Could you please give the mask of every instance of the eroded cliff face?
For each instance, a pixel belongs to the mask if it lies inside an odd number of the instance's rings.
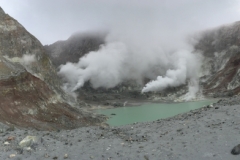
[[[29,127],[41,130],[64,129],[70,129],[82,126],[93,125],[97,125],[104,121],[104,117],[98,115],[94,115],[88,112],[71,106],[66,102],[69,98],[62,90],[60,87],[60,82],[55,70],[55,68],[46,54],[44,49],[40,42],[36,38],[26,31],[24,27],[11,17],[8,15],[0,8],[0,122],[11,125],[14,125],[22,127]]]
[[[229,25],[224,26],[204,32],[198,43],[196,44],[195,48],[200,51],[201,51],[204,57],[202,68],[201,80],[200,81],[203,88],[203,94],[219,97],[231,96],[240,93],[240,22],[236,22]]]

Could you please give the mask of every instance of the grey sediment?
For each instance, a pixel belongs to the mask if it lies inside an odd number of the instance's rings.
[[[0,159],[20,159],[24,160],[43,159],[64,159],[83,160],[94,159],[99,160],[103,159],[122,160],[156,160],[200,160],[204,159],[213,160],[236,160],[240,158],[238,155],[231,155],[232,148],[240,143],[240,107],[239,103],[240,97],[236,96],[234,97],[220,100],[216,103],[211,105],[169,118],[145,123],[139,123],[118,127],[104,127],[98,126],[86,127],[70,130],[46,131],[39,131],[31,129],[10,129],[6,126],[2,125],[0,135],[1,139],[0,150]],[[18,143],[28,135],[37,137],[42,139],[29,149],[20,148]],[[12,140],[9,140],[9,137],[16,137]]]

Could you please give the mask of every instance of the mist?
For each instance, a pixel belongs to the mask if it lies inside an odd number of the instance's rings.
[[[114,24],[120,24],[119,28],[130,20],[131,24],[136,22],[139,24],[140,20],[145,25],[151,21],[150,25],[155,23],[157,24],[161,23],[169,27],[168,30],[179,30],[179,32],[189,30],[198,30],[221,25],[227,23],[231,23],[239,20],[240,14],[240,0],[234,0],[229,1],[223,0],[210,0],[206,1],[200,0],[133,0],[97,0],[71,0],[71,3],[67,0],[40,0],[26,0],[22,1],[14,0],[1,0],[0,5],[5,12],[20,22],[26,29],[40,40],[43,45],[51,44],[59,40],[67,39],[72,33],[80,31],[83,32],[91,30],[107,29],[113,29]]]
[[[89,81],[92,87],[96,89],[101,87],[104,88],[112,88],[122,83],[131,80],[143,87],[141,93],[152,91],[158,92],[170,87],[175,87],[186,84],[191,83],[191,93],[193,96],[198,90],[198,83],[192,83],[198,81],[198,75],[201,64],[201,57],[199,53],[194,53],[193,43],[195,39],[193,35],[195,28],[191,21],[179,21],[178,18],[182,18],[183,15],[176,12],[173,13],[172,10],[167,10],[158,12],[156,8],[147,6],[146,8],[131,10],[127,9],[120,13],[116,10],[114,20],[108,22],[109,32],[105,40],[107,42],[97,51],[90,52],[80,59],[78,63],[68,63],[60,67],[59,75],[61,75],[66,81],[64,88],[70,91],[74,91],[82,87],[85,83]],[[150,80],[146,85],[145,80]]]
[[[89,81],[92,87],[96,89],[101,87],[106,88],[112,88],[124,82],[131,80],[142,86],[142,93],[153,91],[160,92],[170,87],[176,87],[182,85],[188,85],[189,91],[186,95],[186,101],[194,98],[199,89],[198,81],[201,63],[201,54],[194,51],[194,44],[197,40],[195,37],[197,31],[206,28],[199,28],[199,23],[194,23],[195,19],[193,18],[194,14],[200,15],[198,11],[190,14],[182,9],[186,7],[181,5],[174,8],[166,6],[160,9],[156,7],[148,6],[133,7],[122,8],[123,10],[116,9],[113,13],[114,17],[111,17],[107,22],[109,33],[105,40],[106,42],[98,51],[90,52],[79,60],[77,64],[69,63],[61,66],[59,73],[66,81],[64,88],[69,91],[74,91],[82,87],[85,83]],[[151,81],[145,84],[146,79]]]
[[[240,15],[239,8],[239,1],[212,0],[208,1],[196,0],[164,0],[160,1],[152,0],[147,1],[141,0],[126,1],[108,0],[95,1],[91,0],[73,0],[70,4],[67,0],[59,1],[54,0],[50,1],[42,0],[43,1],[29,0],[15,3],[13,0],[3,0],[1,3],[6,7],[6,12],[14,16],[24,15],[25,17],[21,17],[17,18],[27,29],[39,38],[43,44],[49,44],[61,39],[67,39],[68,36],[77,31],[101,30],[108,31],[105,44],[100,47],[99,51],[90,52],[85,56],[80,59],[78,63],[68,63],[60,67],[59,73],[65,80],[64,88],[68,91],[74,91],[82,87],[88,80],[93,88],[111,88],[126,81],[131,80],[142,86],[141,92],[145,92],[154,91],[158,92],[170,87],[174,87],[186,84],[189,85],[189,97],[193,97],[199,88],[198,83],[198,75],[201,64],[201,58],[200,54],[194,52],[195,33],[199,31],[227,23],[237,21]],[[14,10],[14,4],[18,9]],[[26,18],[26,15],[31,16]],[[24,12],[25,14],[18,14]]]

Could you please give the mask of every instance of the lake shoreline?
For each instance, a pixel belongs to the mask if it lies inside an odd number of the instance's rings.
[[[113,108],[105,109],[102,108],[95,110],[95,113],[102,114],[108,117],[108,120],[105,122],[111,126],[121,126],[138,122],[150,122],[159,119],[163,119],[167,118],[172,117],[179,114],[189,112],[189,111],[204,107],[204,106],[211,105],[217,102],[217,99],[205,99],[203,100],[195,101],[168,103],[162,103],[157,102],[151,103],[150,102],[144,103],[139,106],[130,106]]]
[[[208,106],[198,109],[166,119],[158,120],[152,122],[140,123],[118,127],[106,127],[97,126],[85,127],[72,130],[46,131],[39,131],[31,129],[20,129],[16,128],[12,130],[7,127],[2,125],[0,134],[2,143],[0,145],[0,159],[36,160],[49,159],[58,159],[62,160],[67,159],[76,160],[81,159],[86,160],[90,159],[102,160],[100,159],[125,160],[129,159],[132,160],[156,160],[160,159],[173,160],[200,160],[204,159],[215,160],[236,160],[240,157],[231,154],[231,149],[235,146],[240,143],[239,135],[240,121],[240,107],[239,103],[240,97],[236,96],[235,97],[221,100],[212,106]],[[35,143],[30,150],[19,148],[18,143],[28,135],[38,137],[42,140]]]
[[[171,103],[179,103],[192,102],[208,100],[216,100],[216,101],[220,100],[220,98],[206,97],[203,98],[190,101],[176,101],[164,100],[166,101],[160,100],[148,100],[136,99],[132,100],[134,99],[128,100],[129,99],[123,100],[113,101],[115,102],[124,104],[125,103],[126,103],[124,107],[124,105],[122,106],[104,105],[100,105],[95,103],[90,103],[90,106],[87,108],[85,109],[92,111],[100,109],[109,109],[125,107],[138,106],[139,106],[149,103],[168,103],[166,104]]]

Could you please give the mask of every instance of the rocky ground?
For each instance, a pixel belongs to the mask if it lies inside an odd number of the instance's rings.
[[[36,159],[40,160],[45,159],[62,159],[83,160],[94,159],[98,160],[102,159],[106,160],[111,159],[128,160],[126,159],[147,160],[157,159],[166,160],[200,160],[204,159],[227,160],[236,160],[240,158],[240,155],[231,155],[232,148],[240,143],[240,107],[239,103],[240,97],[236,96],[235,97],[221,100],[217,103],[212,105],[170,118],[146,123],[139,123],[118,127],[87,127],[71,130],[45,131],[40,131],[29,129],[20,129],[1,125],[0,142],[0,159],[32,160]]]

